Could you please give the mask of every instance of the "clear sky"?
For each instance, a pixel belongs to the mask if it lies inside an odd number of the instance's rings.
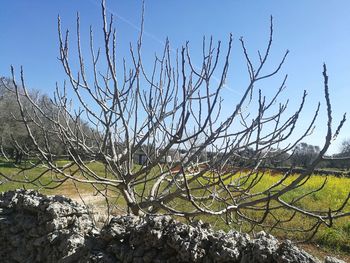
[[[229,33],[233,33],[234,41],[231,67],[227,84],[228,88],[225,92],[226,98],[236,97],[241,93],[247,81],[242,53],[238,39],[243,36],[252,55],[256,55],[258,49],[264,50],[268,38],[270,14],[274,17],[274,40],[270,63],[271,67],[277,63],[285,50],[289,49],[290,53],[281,73],[274,81],[263,83],[261,87],[268,96],[277,88],[277,80],[282,80],[283,74],[288,73],[287,89],[281,99],[289,98],[292,106],[297,104],[305,88],[308,92],[307,106],[300,122],[301,129],[305,126],[319,100],[324,106],[322,68],[323,61],[327,64],[330,81],[330,90],[335,122],[339,121],[343,113],[349,111],[350,97],[350,1],[346,0],[331,1],[327,0],[295,0],[291,1],[281,0],[224,0],[220,1],[198,0],[179,0],[175,1],[165,0],[145,0],[145,32],[143,52],[146,59],[151,58],[155,52],[159,52],[166,37],[170,39],[173,49],[179,48],[188,40],[193,51],[200,50],[203,36],[213,36],[215,40],[227,41]],[[100,0],[65,0],[55,1],[33,0],[1,0],[0,5],[0,76],[9,76],[11,63],[18,69],[23,64],[28,87],[41,90],[49,95],[53,92],[56,81],[63,82],[64,74],[58,60],[57,27],[57,15],[60,14],[63,22],[63,28],[70,28],[74,35],[76,12],[80,11],[83,40],[87,38],[88,29],[91,24],[96,32],[96,46],[99,46],[101,22]],[[108,11],[116,16],[116,25],[118,33],[119,56],[128,56],[127,49],[130,41],[134,43],[138,33],[142,5],[140,0],[108,0]],[[325,134],[325,110],[323,106],[316,132],[305,141],[322,147]],[[329,153],[337,152],[342,139],[350,137],[350,122],[349,120]],[[227,106],[231,99],[226,99]]]

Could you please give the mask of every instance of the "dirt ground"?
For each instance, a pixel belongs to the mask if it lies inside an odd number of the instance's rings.
[[[323,248],[319,246],[316,244],[311,243],[308,243],[304,244],[298,244],[298,248],[299,247],[303,249],[310,254],[322,260],[323,259],[327,256],[330,256],[335,257],[344,261],[350,263],[350,254],[339,253],[335,251],[331,251],[328,249]]]

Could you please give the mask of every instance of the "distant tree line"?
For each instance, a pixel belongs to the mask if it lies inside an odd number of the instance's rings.
[[[240,152],[236,157],[232,157],[230,164],[239,167],[253,167],[259,164],[260,167],[271,168],[291,167],[298,168],[307,168],[317,157],[320,151],[320,147],[302,142],[297,144],[293,151],[289,153],[282,151],[279,149],[273,149],[268,152],[267,151],[263,157],[256,158],[256,153],[253,148],[248,148]],[[340,152],[333,155],[327,156],[317,166],[318,169],[329,168],[333,168],[346,170],[350,169],[350,140],[344,140],[341,147]],[[275,158],[271,158],[272,155]]]
[[[0,156],[14,160],[15,164],[20,164],[24,158],[28,158],[37,149],[31,140],[22,118],[16,96],[16,92],[11,79],[1,76],[0,87]],[[302,142],[295,147],[293,152],[289,153],[276,149],[271,150],[258,158],[256,158],[256,153],[253,148],[248,147],[240,152],[236,155],[231,157],[229,164],[236,167],[253,167],[257,165],[257,161],[261,162],[260,166],[271,168],[294,166],[293,167],[305,168],[311,164],[320,152],[320,147]],[[52,100],[47,95],[35,90],[30,90],[30,98],[38,104],[43,112],[40,118],[40,123],[30,123],[32,136],[39,138],[41,136],[48,136],[51,143],[50,148],[46,148],[50,155],[60,157],[74,155],[83,157],[78,147],[63,145],[59,141],[55,133],[49,126],[53,124],[49,119],[56,119],[60,121],[59,116],[65,114],[64,112],[60,113]],[[319,163],[318,168],[327,168],[350,169],[350,160],[346,157],[350,156],[350,140],[344,140],[341,147],[340,152]],[[99,136],[97,131],[92,129],[80,119],[80,124],[76,132],[80,133],[86,140],[91,142],[89,146],[93,147],[92,142],[96,140],[96,136]],[[199,161],[204,161],[219,153],[209,152],[203,151],[198,157]],[[25,96],[21,99],[27,114],[34,114],[34,110],[30,112],[31,104]],[[64,127],[71,129],[78,126],[73,123],[65,123]],[[44,137],[37,142],[44,146],[45,142]],[[177,154],[183,154],[187,151],[183,149]],[[73,148],[76,153],[71,153]],[[275,158],[270,158],[272,154]],[[338,157],[344,157],[343,159]]]
[[[48,156],[54,156],[58,158],[68,156],[68,152],[74,148],[75,155],[79,155],[79,148],[69,144],[64,145],[58,140],[57,131],[52,126],[54,120],[62,124],[63,129],[59,132],[65,133],[64,129],[73,130],[76,134],[80,134],[81,137],[85,137],[87,141],[92,140],[92,137],[96,135],[86,123],[80,118],[76,118],[79,125],[79,129],[75,122],[65,123],[64,112],[60,112],[51,99],[45,94],[43,94],[36,90],[29,90],[28,98],[23,94],[16,94],[12,79],[4,77],[0,77],[0,155],[4,158],[11,159],[18,165],[25,159],[35,155],[37,148],[30,136],[37,138],[36,142],[44,149]],[[24,116],[21,116],[17,96],[21,96],[20,100],[25,109]],[[40,106],[41,112],[34,111],[32,104],[29,100],[31,100]],[[38,115],[35,122],[31,118],[25,118],[34,115]],[[27,119],[30,129],[29,133],[24,122]],[[46,141],[50,141],[50,145],[47,145]]]
[[[20,164],[25,155],[30,153],[34,148],[20,114],[19,107],[16,98],[16,93],[12,84],[12,80],[8,78],[1,78],[0,85],[0,135],[1,153],[4,158],[14,159],[16,164]],[[39,95],[39,92],[31,91],[30,97],[42,104],[47,98]],[[33,128],[33,133],[37,133],[37,130],[32,124]],[[23,103],[29,106],[28,101],[24,100]]]

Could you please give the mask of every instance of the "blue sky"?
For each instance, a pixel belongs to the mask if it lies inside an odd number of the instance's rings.
[[[159,52],[166,37],[170,39],[173,49],[180,48],[188,39],[196,59],[196,50],[200,50],[203,35],[212,36],[217,40],[227,41],[229,34],[233,33],[234,41],[231,67],[227,82],[228,88],[224,93],[227,106],[231,98],[237,97],[241,93],[247,81],[242,53],[238,40],[242,35],[252,56],[256,55],[258,49],[264,50],[268,38],[270,14],[274,17],[274,41],[269,66],[276,65],[286,49],[291,51],[281,73],[276,79],[262,83],[261,87],[267,95],[272,94],[285,73],[289,75],[286,92],[282,95],[282,100],[289,98],[292,106],[298,103],[304,89],[308,91],[307,105],[301,119],[300,128],[304,128],[319,100],[324,105],[323,93],[322,64],[326,62],[330,79],[330,90],[335,122],[339,121],[343,113],[349,111],[350,81],[350,1],[346,0],[329,1],[325,0],[297,0],[291,1],[279,0],[253,1],[246,0],[198,1],[179,0],[175,1],[145,0],[145,33],[143,51],[146,60],[151,58],[155,52]],[[0,76],[9,76],[11,63],[18,69],[23,64],[28,87],[38,89],[50,95],[53,91],[56,81],[63,82],[64,74],[58,60],[57,27],[57,15],[60,14],[63,22],[63,28],[70,28],[74,34],[76,12],[80,11],[82,33],[86,39],[89,26],[93,26],[96,33],[96,46],[98,46],[101,26],[100,0],[67,0],[55,1],[33,0],[2,0],[0,11],[0,30],[1,34],[0,49]],[[117,16],[116,21],[120,57],[127,56],[127,48],[130,41],[134,42],[137,37],[141,11],[141,1],[137,0],[121,1],[107,1],[108,11]],[[323,106],[315,134],[305,140],[310,143],[321,146],[325,135],[325,110]],[[330,153],[336,152],[343,138],[350,138],[350,122],[346,123],[339,138],[334,144]]]

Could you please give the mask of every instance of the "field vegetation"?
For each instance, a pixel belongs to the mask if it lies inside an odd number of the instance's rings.
[[[313,228],[313,220],[309,217],[298,214],[293,215],[293,212],[281,207],[274,213],[274,217],[278,217],[278,220],[285,222],[276,227],[271,226],[276,219],[268,215],[265,221],[264,225],[258,226],[245,221],[235,221],[234,218],[228,218],[227,215],[221,217],[217,216],[201,215],[188,219],[193,220],[200,220],[210,223],[215,229],[219,229],[227,231],[231,229],[237,229],[242,231],[255,232],[262,230],[267,231],[280,238],[287,238],[296,241],[309,241],[310,233],[303,232],[298,230],[302,224],[303,229]],[[52,178],[58,175],[51,171],[46,173],[41,179],[41,184],[46,187],[39,186],[36,182],[24,184],[16,182],[16,177],[27,177],[27,179],[34,178],[40,173],[45,171],[45,167],[38,167],[34,169],[24,170],[28,162],[25,162],[19,166],[10,161],[0,160],[0,172],[8,175],[13,176],[11,181],[7,181],[3,179],[0,185],[0,192],[21,188],[30,189],[35,189],[45,194],[62,194],[78,200],[81,196],[84,202],[85,197],[90,196],[102,189],[97,186],[76,182],[68,181],[59,185],[54,184]],[[304,193],[312,193],[300,200],[299,207],[307,207],[315,211],[323,210],[326,207],[330,207],[332,211],[338,210],[348,196],[350,189],[350,178],[346,177],[326,176],[313,174],[304,184],[283,196],[285,201],[290,201]],[[341,253],[350,254],[350,223],[347,218],[341,218],[334,221],[332,227],[321,226],[313,237],[312,242],[327,249],[330,249]],[[253,187],[252,192],[259,192],[267,188],[280,180],[283,174],[272,171],[257,172],[257,177],[260,182]],[[127,206],[123,198],[121,198],[120,193],[114,193],[114,198],[110,198],[110,203],[116,203],[118,207],[111,212],[113,213],[127,213]],[[247,174],[243,171],[227,177],[225,183],[227,184],[244,179]],[[105,170],[101,163],[96,162],[88,164],[90,168],[99,174],[104,174]],[[86,204],[93,206],[98,204],[106,209],[105,200],[87,198]],[[186,202],[176,198],[174,206],[180,209],[186,210]],[[292,174],[285,180],[284,184],[287,185],[295,179],[298,175]],[[144,191],[149,191],[153,183],[151,180],[146,186]],[[259,219],[259,212],[252,211],[251,216]],[[328,181],[320,191],[314,191],[324,184],[326,179]],[[350,204],[346,204],[345,210],[349,210]],[[62,166],[68,161],[60,161]],[[100,214],[107,212],[99,210]],[[150,173],[156,174],[157,170]],[[136,165],[134,169],[140,169]],[[248,180],[253,180],[252,176]]]

